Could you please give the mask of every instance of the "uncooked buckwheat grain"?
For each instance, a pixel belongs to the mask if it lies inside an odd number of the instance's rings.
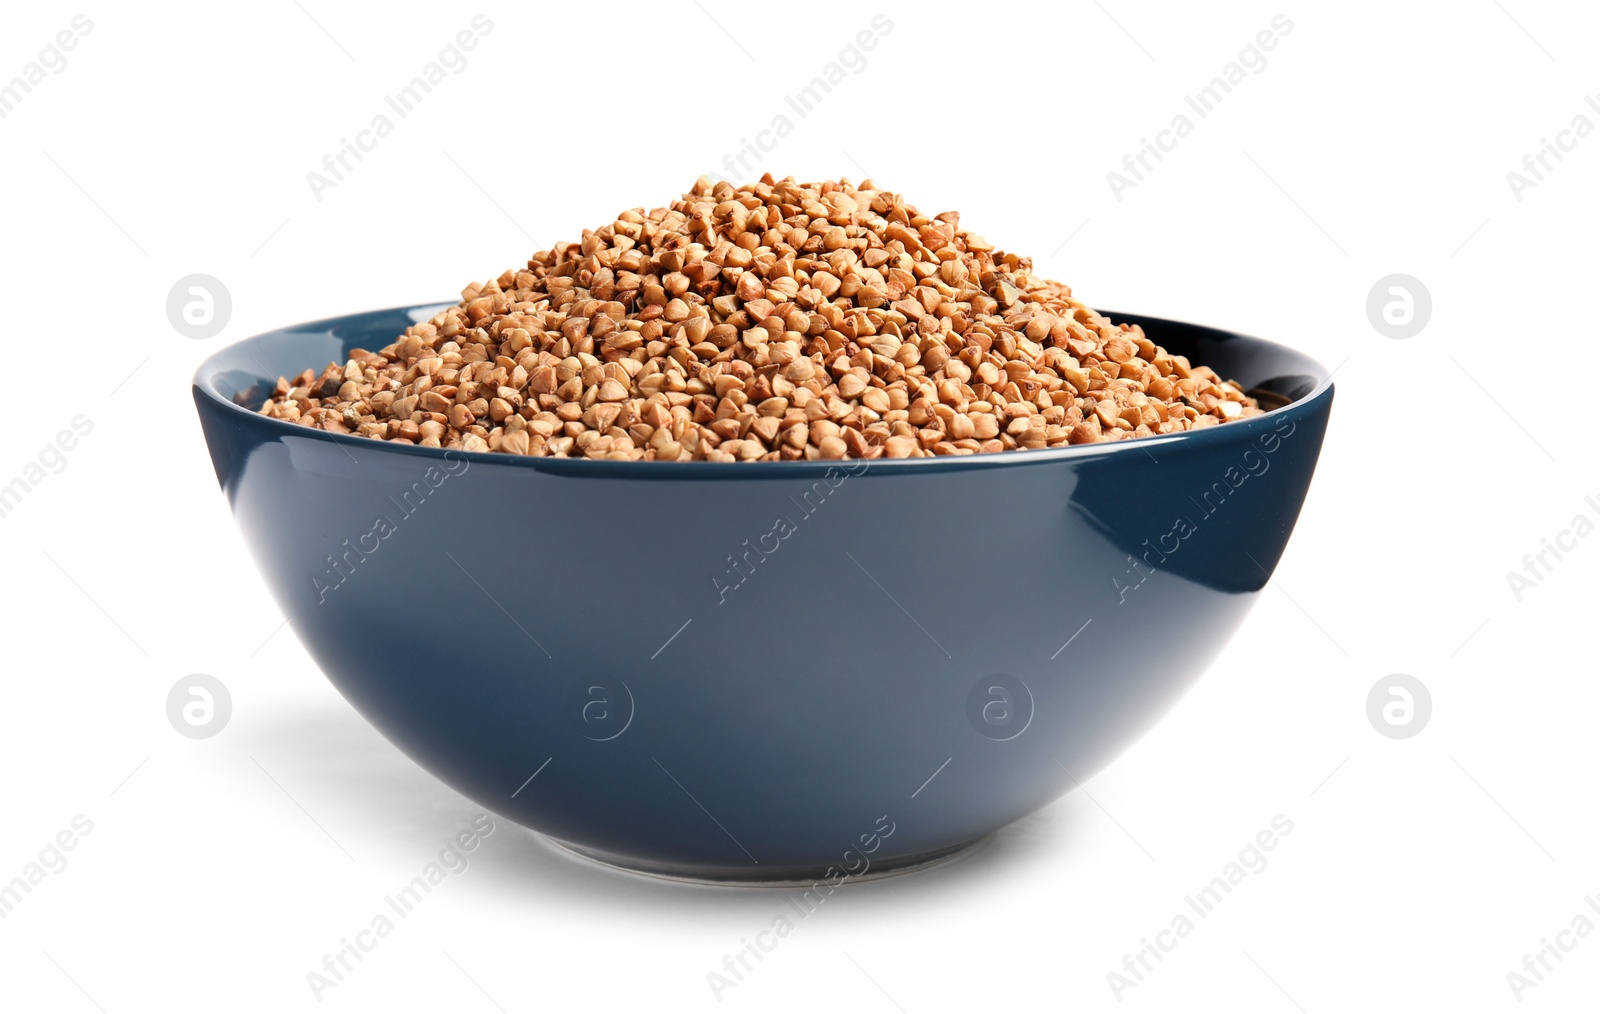
[[[743,188],[702,179],[670,208],[625,210],[614,222],[534,255],[525,268],[464,289],[461,300],[377,352],[356,350],[347,362],[278,381],[261,412],[325,430],[462,450],[623,460],[771,460],[906,457],[1040,448],[1176,432],[1260,414],[1262,408],[1235,384],[1152,343],[1139,326],[1115,325],[1076,299],[1064,284],[1034,277],[1030,259],[1006,253],[959,227],[956,211],[929,217],[869,181],[805,184],[768,177]]]

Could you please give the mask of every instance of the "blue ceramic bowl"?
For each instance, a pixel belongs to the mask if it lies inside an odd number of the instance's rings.
[[[331,434],[256,413],[273,380],[387,344],[438,305],[357,314],[268,332],[219,351],[197,370],[193,393],[218,478],[263,575],[297,635],[344,697],[403,752],[464,795],[589,857],[643,872],[695,880],[822,885],[917,867],[951,855],[1057,798],[1106,765],[1168,710],[1223,648],[1281,557],[1314,471],[1334,395],[1327,370],[1303,355],[1259,339],[1172,321],[1111,313],[1280,407],[1250,419],[1147,440],[984,455],[861,462],[675,463],[568,460],[454,452]]]

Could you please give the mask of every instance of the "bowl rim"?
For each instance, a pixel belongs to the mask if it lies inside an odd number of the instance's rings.
[[[1171,434],[1048,448],[912,458],[836,459],[719,462],[715,461],[661,462],[545,457],[424,446],[351,434],[340,434],[267,416],[220,394],[215,385],[223,357],[244,347],[280,335],[330,330],[352,319],[388,313],[405,314],[422,321],[459,301],[447,300],[344,314],[280,327],[228,343],[202,360],[192,378],[193,395],[277,434],[358,447],[440,461],[460,459],[569,475],[586,475],[598,478],[770,478],[828,474],[834,468],[856,475],[883,470],[928,472],[1041,464],[1168,448],[1180,443],[1196,447],[1243,441],[1276,426],[1279,418],[1311,414],[1334,394],[1333,374],[1319,361],[1287,345],[1217,327],[1123,311],[1096,310],[1106,317],[1174,325],[1238,339],[1298,356],[1317,371],[1312,389],[1293,401],[1250,418]]]

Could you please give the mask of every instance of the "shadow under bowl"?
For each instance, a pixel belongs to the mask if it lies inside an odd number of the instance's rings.
[[[1226,644],[1281,558],[1314,471],[1334,396],[1328,371],[1306,356],[1256,337],[1113,311],[1166,348],[1238,381],[1273,408],[1260,416],[1175,435],[1063,448],[929,459],[752,463],[587,461],[448,451],[313,430],[256,413],[275,379],[390,344],[405,327],[434,315],[438,304],[349,315],[268,332],[218,351],[195,374],[194,397],[217,476],[260,570],[297,635],[342,696],[416,763],[479,804],[607,864],[698,882],[835,884],[935,862],[1054,800],[1108,764],[1173,705]]]

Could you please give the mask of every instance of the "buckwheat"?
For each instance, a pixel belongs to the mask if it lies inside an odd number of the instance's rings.
[[[1031,260],[1004,252],[960,227],[956,212],[928,216],[869,181],[807,184],[767,177],[744,188],[702,179],[669,208],[627,210],[611,223],[533,255],[526,267],[463,289],[461,300],[377,351],[355,350],[343,363],[277,380],[260,411],[276,418],[326,430],[463,450],[615,460],[787,460],[958,455],[1055,446],[1176,432],[1260,414],[1262,407],[1235,384],[1156,345],[1137,326],[1118,326],[1074,298],[1066,286],[1033,276]]]

